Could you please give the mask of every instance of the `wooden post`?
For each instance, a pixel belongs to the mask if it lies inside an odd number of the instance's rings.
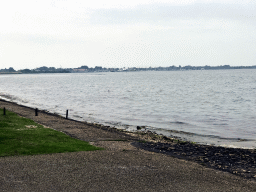
[[[3,110],[3,115],[6,115],[6,111],[5,106]]]
[[[66,110],[66,119],[68,119],[68,110]]]
[[[38,116],[38,108],[36,108],[35,111],[35,116]]]

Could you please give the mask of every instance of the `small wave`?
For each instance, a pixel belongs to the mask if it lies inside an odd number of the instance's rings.
[[[90,74],[86,73],[88,77],[89,76],[105,76],[105,74]]]
[[[229,124],[225,123],[213,123],[213,125],[222,126],[227,126]]]
[[[184,137],[188,136],[189,137],[198,136],[196,137],[212,138],[220,140],[239,141],[237,142],[239,142],[256,141],[256,140],[251,139],[235,138],[222,137],[214,135],[210,135],[194,133],[190,132],[175,130],[168,130],[160,128],[156,128],[153,130],[165,131],[163,132],[168,132],[173,135],[177,134],[179,135],[183,135]]]
[[[78,118],[84,118],[78,115],[73,115],[73,117]]]
[[[172,124],[188,124],[188,123],[177,121],[173,122],[169,122]]]
[[[17,97],[7,94],[0,94],[0,97],[9,101],[12,101],[17,99]]]

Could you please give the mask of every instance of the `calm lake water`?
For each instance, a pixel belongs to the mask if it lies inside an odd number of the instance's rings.
[[[131,130],[136,130],[136,126],[145,126],[145,130],[149,130],[169,136],[178,136],[185,140],[195,141],[200,143],[236,147],[256,148],[256,70],[242,69],[244,70],[184,71],[164,71],[105,73],[61,74],[42,74],[0,75],[0,97],[28,106],[46,110],[50,112],[54,112],[64,116],[67,109],[69,110],[69,117],[80,121],[95,122],[120,128]]]

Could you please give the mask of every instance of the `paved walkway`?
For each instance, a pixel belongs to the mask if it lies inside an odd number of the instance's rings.
[[[207,168],[196,163],[178,159],[172,157],[157,153],[150,152],[135,148],[132,144],[137,139],[119,132],[104,128],[100,128],[69,120],[45,113],[39,113],[38,117],[34,117],[34,111],[29,108],[19,106],[15,104],[0,101],[0,108],[4,107],[25,117],[33,119],[37,122],[68,134],[74,137],[91,142],[94,145],[103,147],[107,150],[99,151],[66,153],[30,156],[18,157],[4,157],[0,158],[0,191],[244,191],[256,191],[256,182],[244,179],[240,177],[227,173]]]

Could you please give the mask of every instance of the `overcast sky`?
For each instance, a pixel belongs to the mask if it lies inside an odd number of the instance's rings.
[[[106,67],[150,67],[181,65],[203,66],[208,65],[215,66],[219,65],[248,66],[256,65],[256,1],[236,0],[157,0],[132,0],[125,2],[118,0],[95,0],[91,1],[77,0],[8,0],[0,2],[0,69],[12,67],[17,70],[27,68],[32,69],[43,66],[52,67],[72,68],[84,65],[91,67],[99,66]]]

